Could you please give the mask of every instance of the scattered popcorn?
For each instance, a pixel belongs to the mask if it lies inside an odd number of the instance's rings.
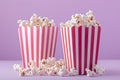
[[[44,75],[45,74],[45,70],[42,68],[38,68],[37,70],[37,74],[40,75]]]
[[[66,23],[60,23],[60,26],[63,27],[74,27],[72,26],[78,27],[82,26],[86,27],[95,26],[93,27],[100,26],[99,22],[95,20],[95,16],[94,16],[92,11],[90,9],[85,15],[83,14],[76,14],[71,16],[71,20],[66,21]]]
[[[26,75],[25,71],[20,71],[22,72],[19,72],[20,77],[21,76],[25,76]]]
[[[74,69],[76,68],[71,68],[69,74],[69,75],[74,76],[78,75],[78,71],[76,70]]]
[[[49,58],[47,59],[42,59],[40,62],[40,63],[39,67],[36,66],[36,62],[32,61],[31,60],[28,64],[28,67],[27,68],[23,68],[22,66],[18,64],[14,64],[13,67],[14,70],[19,72],[19,75],[22,76],[28,76],[26,75],[31,76],[37,75],[41,76],[43,75],[56,76],[74,76],[78,75],[78,71],[74,68],[72,68],[69,70],[68,71],[65,65],[65,63],[63,59],[56,60],[55,58]],[[86,67],[87,76],[91,77],[96,75],[96,73],[100,75],[101,75],[103,74],[105,69],[101,67],[99,67],[96,65],[95,64],[94,68],[96,71],[97,72],[92,71],[87,68]]]
[[[68,74],[68,70],[67,72],[66,68],[63,68],[59,70],[58,75],[61,76],[66,76]]]
[[[47,70],[47,74],[50,76],[54,75],[53,74],[53,69],[49,68]]]
[[[105,68],[104,67],[100,67],[97,65],[95,65],[94,68],[95,69],[97,74],[102,75],[104,74],[105,70]]]
[[[95,74],[103,75],[105,71],[105,68],[101,67],[97,66],[99,65],[94,65],[94,67],[93,67],[95,71],[91,71],[91,70],[87,68],[85,69],[87,73],[87,76],[91,77],[97,75]]]
[[[14,70],[19,71],[20,65],[18,64],[14,64],[13,67]]]
[[[58,71],[57,70],[53,70],[52,75],[54,76],[58,75]]]
[[[87,75],[88,77],[92,77],[96,75],[96,73],[95,72],[90,70],[91,69],[86,68],[85,71],[86,69]]]
[[[28,27],[32,27],[34,26],[39,27],[51,27],[55,26],[54,20],[52,20],[54,19],[50,20],[46,17],[40,18],[42,17],[35,15],[37,14],[33,14],[30,19],[31,20],[18,20],[17,22],[19,25],[20,28],[21,26]]]

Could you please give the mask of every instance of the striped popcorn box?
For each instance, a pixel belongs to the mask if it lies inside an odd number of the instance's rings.
[[[79,75],[83,74],[87,74],[86,73],[85,69],[88,68],[91,70],[93,70],[93,67],[96,63],[97,65],[98,57],[98,52],[99,48],[100,38],[101,27],[84,27],[80,26],[82,27],[61,27],[61,31],[62,43],[63,48],[64,58],[66,65],[66,67],[69,71],[71,68],[75,68],[78,72]]]
[[[20,45],[21,50],[22,62],[24,68],[27,68],[28,67],[28,63],[31,61],[37,62],[36,63],[37,68],[39,65],[39,61],[40,63],[41,59],[47,59],[49,57],[54,57],[55,55],[56,44],[58,32],[58,27],[37,27],[33,26],[35,27],[19,27],[18,30]]]

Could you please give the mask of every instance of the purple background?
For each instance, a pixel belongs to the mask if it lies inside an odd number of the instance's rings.
[[[88,11],[89,9],[93,10],[97,20],[98,20],[101,22],[102,28],[101,41],[99,54],[99,58],[102,59],[120,59],[120,25],[120,5],[119,7],[120,0],[70,0],[72,1],[68,0],[0,0],[0,42],[0,59],[3,60],[16,60],[21,59],[20,52],[19,42],[18,38],[18,34],[17,30],[18,28],[18,24],[16,23],[18,19],[29,19],[32,14],[35,13],[43,17],[44,16],[46,16],[51,19],[54,19],[57,26],[59,26],[60,21],[61,22],[64,22],[69,19],[70,19],[71,15],[77,13],[84,13]],[[61,40],[60,32],[59,30],[58,39],[56,53],[56,57],[58,58],[63,57],[63,54]]]

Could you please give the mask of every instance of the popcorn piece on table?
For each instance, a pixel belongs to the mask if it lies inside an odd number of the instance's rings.
[[[19,71],[19,76],[25,76],[26,75],[25,71],[21,71],[20,73]]]
[[[22,67],[18,64],[14,64],[13,67],[14,70],[19,71],[19,68]]]
[[[97,74],[102,75],[104,74],[105,70],[105,68],[104,67],[100,67],[97,65],[95,65],[94,68],[95,69]]]
[[[66,68],[64,67],[66,66],[61,66],[63,67],[59,70],[58,75],[61,76],[67,76],[68,74],[68,72]]]
[[[74,69],[76,68],[71,68],[69,74],[70,76],[74,76],[78,75],[78,71],[76,70]]]
[[[86,68],[87,75],[88,77],[92,77],[96,75],[96,73],[95,72],[90,70],[91,69]]]
[[[40,67],[45,68],[47,65],[48,64],[46,59],[42,59],[40,62]]]

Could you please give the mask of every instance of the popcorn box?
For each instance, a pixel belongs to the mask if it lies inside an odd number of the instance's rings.
[[[61,31],[62,43],[63,50],[65,63],[66,63],[66,67],[69,71],[71,68],[75,68],[78,72],[79,75],[83,74],[87,74],[86,73],[85,69],[88,68],[91,70],[94,70],[93,67],[96,63],[97,65],[98,57],[98,52],[99,48],[100,38],[101,27],[85,27],[79,26],[81,27],[61,27]]]
[[[31,27],[22,27],[24,26],[20,27],[19,26],[18,30],[20,45],[21,51],[22,63],[24,68],[27,68],[28,67],[28,63],[31,61],[35,61],[36,62],[36,66],[39,66],[39,61],[40,63],[41,59],[47,59],[49,57],[54,57],[55,55],[56,44],[58,32],[58,27],[35,27],[37,26]]]

